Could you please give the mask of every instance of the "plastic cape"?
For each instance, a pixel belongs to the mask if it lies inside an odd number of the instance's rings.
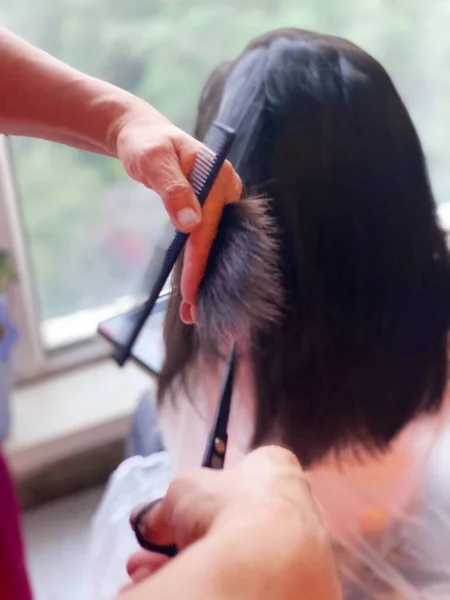
[[[450,600],[450,470],[448,458],[450,454],[450,421],[447,410],[437,417],[422,419],[408,427],[386,454],[359,462],[352,456],[338,463],[332,461],[310,472],[313,490],[322,506],[330,528],[341,578],[344,600]],[[102,600],[111,600],[126,581],[125,560],[138,548],[128,522],[130,511],[136,505],[163,496],[173,475],[171,459],[166,451],[145,458],[137,457],[125,461],[111,477],[103,500],[94,519],[90,566],[93,574],[93,597]]]

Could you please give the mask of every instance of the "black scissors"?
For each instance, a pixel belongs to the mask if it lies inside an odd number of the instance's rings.
[[[202,467],[220,470],[224,467],[228,438],[228,433],[227,433],[233,387],[236,362],[236,344],[233,340],[227,359],[227,362],[223,384],[216,414],[214,423],[209,435],[206,446],[202,463]],[[150,542],[144,538],[140,530],[140,526],[143,519],[147,512],[151,510],[154,505],[162,500],[162,497],[144,506],[139,512],[134,520],[133,525],[137,541],[141,547],[147,550],[165,555],[169,557],[173,557],[178,553],[178,549],[176,545],[158,545]]]
[[[203,205],[218,175],[235,138],[235,130],[215,120],[208,129],[204,139],[205,149],[198,154],[188,178],[201,205]],[[151,292],[140,313],[124,345],[120,347],[115,357],[119,365],[123,366],[130,356],[133,347],[147,319],[150,315],[176,261],[180,255],[189,235],[178,231],[165,253],[159,246],[150,266],[152,285]],[[215,469],[223,469],[227,444],[227,429],[233,385],[236,353],[236,347],[233,341],[228,358],[224,384],[219,403],[215,423],[208,439],[203,460],[202,466]],[[174,545],[160,546],[150,543],[142,537],[139,527],[144,516],[159,499],[141,509],[134,521],[133,525],[138,542],[143,548],[173,557],[178,551]]]

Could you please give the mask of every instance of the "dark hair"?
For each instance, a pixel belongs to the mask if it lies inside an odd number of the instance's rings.
[[[159,399],[181,382],[199,353],[211,358],[220,345],[220,334],[230,323],[211,328],[208,324],[221,322],[221,314],[249,311],[251,345],[249,351],[255,381],[256,399],[255,447],[277,428],[283,444],[294,451],[305,466],[344,448],[384,450],[405,424],[421,413],[437,410],[442,402],[447,370],[446,345],[450,296],[449,259],[443,232],[439,228],[422,148],[411,119],[388,74],[378,62],[356,46],[342,39],[294,29],[272,31],[254,40],[237,60],[218,67],[207,82],[199,106],[196,134],[201,139],[211,121],[227,114],[243,114],[252,100],[248,87],[257,78],[261,86],[251,118],[245,119],[238,131],[233,156],[248,194],[263,195],[266,214],[259,209],[249,216],[247,207],[261,198],[226,207],[199,292],[197,311],[199,327],[185,326],[179,319],[179,264],[165,326],[166,357],[159,384]],[[248,234],[250,225],[260,233],[259,246],[266,251],[267,218],[273,222],[277,264],[253,277],[253,289],[245,285],[247,255],[255,252],[255,238]],[[272,285],[283,301],[281,319],[259,318],[250,301]],[[259,218],[266,219],[261,230]]]

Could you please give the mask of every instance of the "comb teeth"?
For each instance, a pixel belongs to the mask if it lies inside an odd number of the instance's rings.
[[[197,197],[200,195],[201,191],[205,184],[209,174],[211,171],[217,158],[216,154],[207,148],[205,148],[199,152],[195,160],[193,168],[189,176],[189,181],[191,184]]]
[[[203,204],[207,197],[221,167],[225,160],[235,136],[235,131],[231,128],[218,122],[214,122],[209,128],[204,140],[205,147],[197,156],[193,168],[188,178],[201,205]]]

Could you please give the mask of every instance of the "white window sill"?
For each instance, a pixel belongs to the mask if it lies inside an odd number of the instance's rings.
[[[43,321],[41,325],[40,331],[44,346],[47,351],[51,352],[65,347],[92,339],[96,336],[98,324],[107,319],[126,312],[136,306],[137,298],[129,296],[120,298],[113,304],[104,307],[83,311],[63,317],[48,319]]]
[[[55,461],[124,437],[128,430],[131,415],[141,393],[155,385],[152,379],[132,363],[120,370],[110,359],[20,387],[14,390],[12,402],[12,425],[6,448],[14,475],[20,478],[37,471]]]

